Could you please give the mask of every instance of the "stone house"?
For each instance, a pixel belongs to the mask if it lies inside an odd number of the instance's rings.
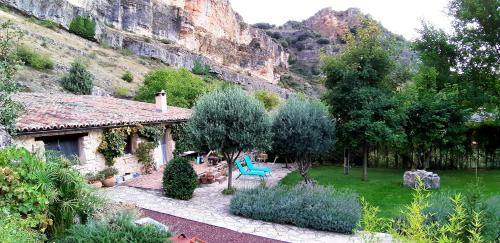
[[[175,147],[171,132],[172,124],[184,122],[190,118],[193,111],[189,109],[167,106],[167,95],[163,91],[157,94],[155,104],[146,103],[110,97],[63,94],[17,93],[12,96],[13,100],[18,102],[24,106],[24,110],[16,121],[17,135],[13,138],[13,142],[16,146],[25,148],[30,151],[43,155],[46,150],[55,150],[67,157],[78,157],[81,163],[75,167],[82,173],[101,171],[105,166],[104,156],[98,152],[98,148],[103,138],[104,130],[109,128],[132,127],[153,125],[165,127],[164,135],[153,151],[153,156],[156,166],[165,165],[173,156],[173,151]],[[142,167],[137,158],[135,152],[142,139],[136,134],[129,134],[126,139],[126,147],[123,156],[114,159],[114,167],[118,169],[120,176],[126,173],[141,172]]]

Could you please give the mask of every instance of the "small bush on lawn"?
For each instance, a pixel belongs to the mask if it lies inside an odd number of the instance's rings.
[[[164,171],[163,180],[163,188],[167,196],[173,198],[177,199],[186,200],[191,199],[194,191],[198,185],[198,179],[196,174],[194,170],[188,160],[184,158],[173,158],[167,165]]]
[[[82,95],[90,95],[92,92],[93,84],[92,77],[91,73],[87,71],[85,64],[79,61],[72,62],[72,64],[68,74],[62,79],[61,83],[64,88],[69,91],[75,94]]]
[[[141,243],[169,242],[170,233],[161,230],[151,225],[139,226],[134,223],[132,215],[121,213],[112,217],[111,219],[103,221],[92,221],[84,225],[75,225],[66,231],[64,235],[55,240],[55,242],[64,243],[90,243],[113,242],[143,242]]]
[[[96,30],[96,21],[92,20],[89,18],[81,16],[77,16],[72,19],[72,20],[69,27],[69,31],[84,38],[91,40],[94,40],[94,38]]]
[[[232,214],[259,220],[285,224],[292,224],[296,226],[341,233],[352,233],[361,218],[361,207],[356,194],[351,192],[343,192],[334,190],[334,189],[320,186],[310,187],[297,186],[292,188],[279,186],[271,188],[261,187],[253,189],[238,191],[232,199],[230,206],[230,210]]]
[[[25,46],[23,46],[18,48],[16,52],[16,56],[26,65],[38,70],[52,70],[54,67],[54,63],[50,58],[50,57],[37,53],[33,50]]]
[[[127,70],[122,76],[121,78],[123,78],[121,79],[130,83],[131,82],[133,82],[134,78],[134,77],[132,73],[133,72],[131,72]]]

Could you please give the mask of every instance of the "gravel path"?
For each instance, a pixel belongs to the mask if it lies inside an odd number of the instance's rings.
[[[169,229],[177,234],[184,234],[189,238],[196,237],[205,241],[208,243],[219,243],[223,242],[228,243],[239,243],[243,242],[248,243],[280,243],[284,241],[275,240],[231,230],[186,219],[146,209],[142,209],[144,216],[152,218],[164,224],[169,226]]]

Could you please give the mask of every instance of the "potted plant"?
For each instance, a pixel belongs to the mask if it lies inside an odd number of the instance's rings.
[[[114,176],[119,173],[118,172],[117,169],[113,167],[108,167],[106,168],[99,173],[102,173],[104,175],[104,179],[101,183],[105,186],[103,187],[113,187],[115,184],[115,180]]]
[[[89,184],[94,187],[99,188],[103,185],[101,181],[102,181],[106,178],[104,178],[104,174],[100,172],[98,173],[94,173],[90,172],[86,174],[86,178]]]

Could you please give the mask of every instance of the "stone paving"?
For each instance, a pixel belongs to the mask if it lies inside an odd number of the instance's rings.
[[[216,183],[208,185],[203,185],[195,190],[193,198],[188,201],[177,200],[165,197],[160,190],[146,190],[125,186],[119,186],[103,190],[109,199],[116,202],[133,203],[139,207],[199,222],[221,227],[240,232],[290,242],[363,242],[361,235],[346,235],[308,229],[292,226],[272,223],[240,217],[230,214],[229,207],[231,196],[225,196],[220,193],[228,185],[225,183]],[[272,186],[276,185],[280,180],[291,171],[288,169],[282,168],[282,164],[265,164],[265,166],[274,170],[266,180],[267,185]],[[261,183],[261,179],[255,177],[241,176],[238,180],[234,180],[234,186],[237,188],[251,188],[257,186]],[[391,240],[386,236],[381,234],[381,236],[377,238],[376,242],[388,242]],[[233,176],[235,178],[240,174],[236,172]]]

